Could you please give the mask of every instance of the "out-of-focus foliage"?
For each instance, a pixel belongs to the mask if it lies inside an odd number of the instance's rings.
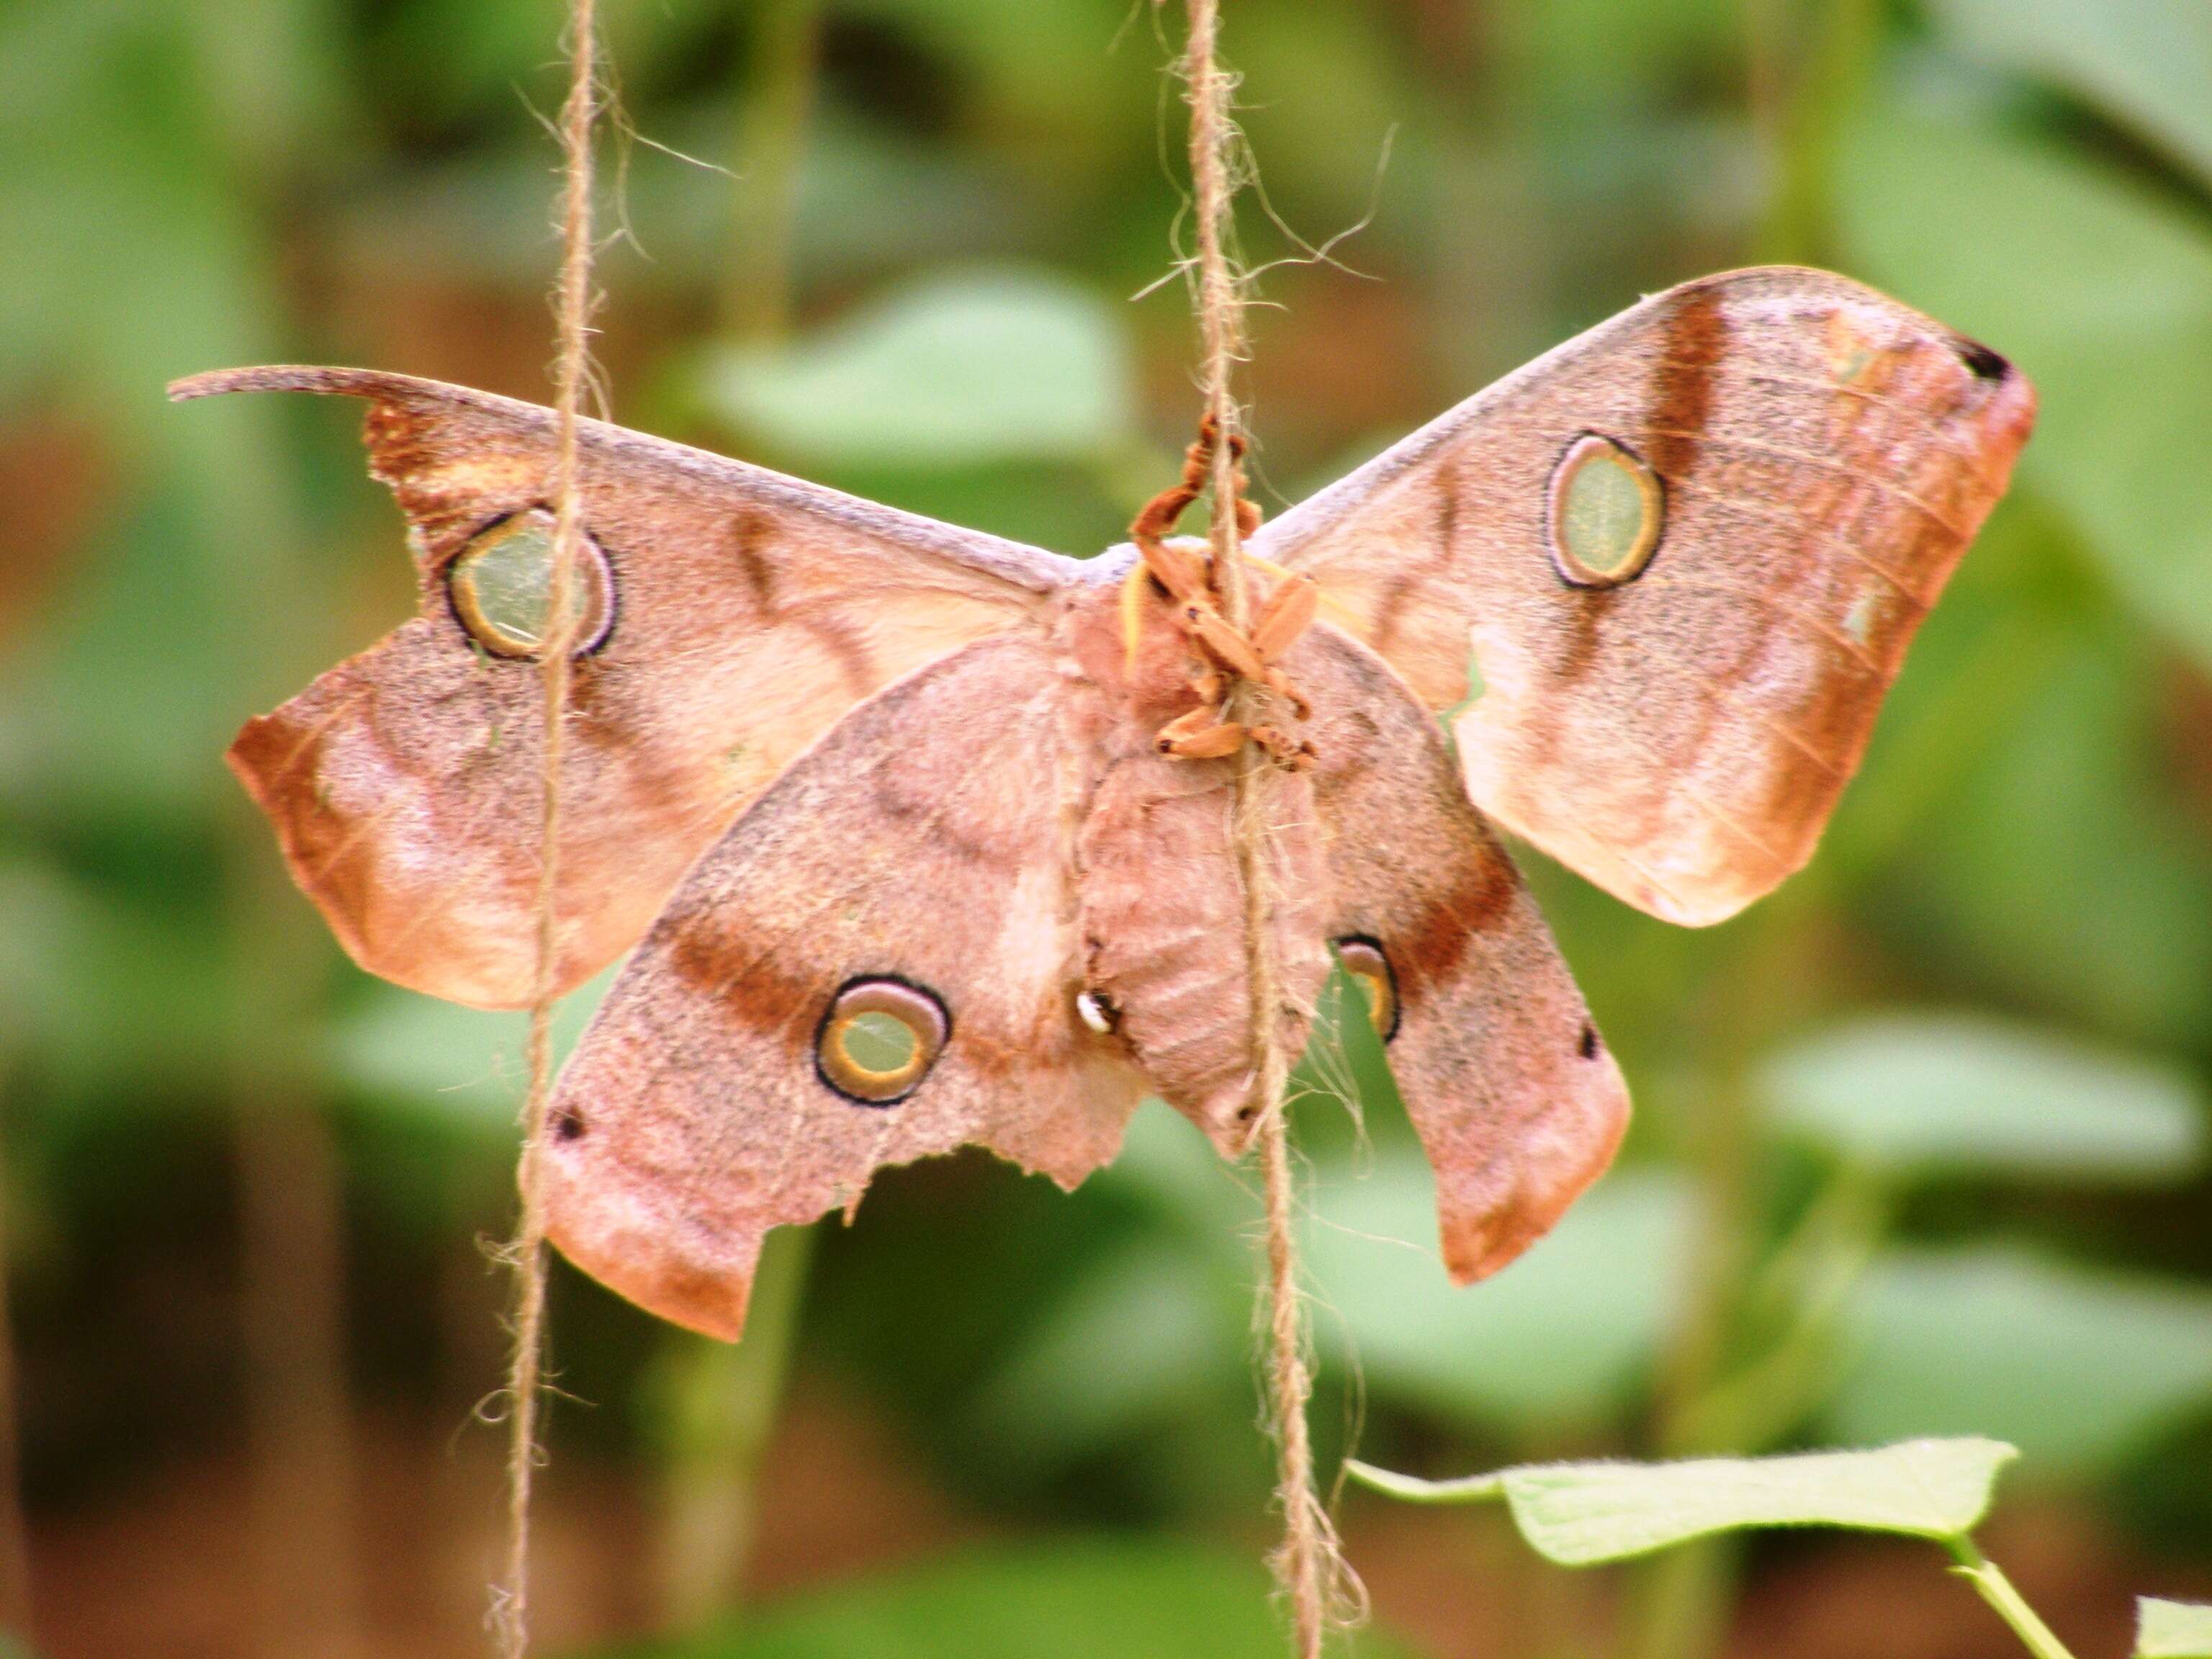
[[[704,398],[732,430],[815,466],[951,467],[995,461],[1087,459],[1110,456],[1133,436],[1129,368],[1117,319],[1105,298],[1079,284],[1017,270],[963,270],[915,285],[797,345],[737,348],[709,364]]]
[[[2107,1271],[2087,1272],[2000,1244],[1960,1252],[1898,1252],[1876,1267],[1852,1316],[1852,1357],[1830,1418],[1839,1437],[1852,1442],[1880,1441],[1908,1432],[1984,1431],[2014,1441],[2032,1457],[2031,1474],[2076,1473],[2109,1463],[2147,1437],[2200,1407],[2212,1381],[2212,1294]]]
[[[2018,360],[2044,398],[2017,485],[1929,620],[1818,860],[1772,902],[1701,934],[1642,918],[1531,856],[1530,875],[1640,1105],[1622,1164],[1518,1266],[1456,1291],[1437,1262],[1427,1174],[1364,1022],[1331,1020],[1301,1073],[1324,1450],[1445,1470],[1561,1455],[1754,1453],[1844,1437],[2001,1435],[2031,1453],[2022,1486],[2104,1521],[2159,1571],[2212,1559],[2212,1224],[2203,1084],[2212,1057],[2212,27],[2197,0],[1238,0],[1228,24],[1261,179],[1240,224],[1259,292],[1249,375],[1262,500],[1291,501],[1525,357],[1659,286],[1765,252],[1821,260],[1886,287]],[[544,0],[18,0],[0,27],[0,1092],[28,1491],[48,1555],[71,1561],[78,1516],[120,1516],[106,1601],[125,1601],[170,1558],[167,1471],[273,1446],[235,1331],[241,1290],[316,1255],[265,1230],[331,1203],[345,1254],[340,1387],[359,1433],[394,1420],[441,1449],[492,1381],[500,1337],[478,1241],[507,1230],[523,1022],[431,1004],[351,969],[289,887],[219,758],[234,727],[409,612],[397,514],[362,471],[355,409],[260,398],[169,408],[167,378],[256,360],[358,362],[544,396],[556,9]],[[629,140],[609,141],[601,355],[615,416],[939,516],[1085,554],[1171,477],[1194,412],[1165,9],[1110,0],[605,0]],[[895,1173],[819,1245],[798,1320],[793,1445],[824,1397],[880,1431],[889,1470],[980,1529],[1077,1535],[1069,1547],[830,1590],[691,1652],[1019,1651],[1033,1625],[1153,1654],[1264,1651],[1256,1580],[1203,1564],[1250,1555],[1268,1468],[1253,1426],[1250,1183],[1155,1107],[1116,1165],[1071,1196],[974,1157]],[[595,1640],[659,1617],[667,1373],[690,1352],[642,1316],[563,1276],[555,1312],[563,1389],[605,1408],[556,1410],[555,1470],[605,1467],[650,1517],[648,1547],[594,1513],[593,1560],[630,1589],[568,1631]],[[335,1175],[256,1208],[253,1114],[273,1097],[325,1138]],[[489,1486],[444,1516],[438,1559],[473,1562],[453,1514],[492,1515]],[[783,1585],[901,1551],[775,1562]],[[838,1532],[905,1511],[869,1487]],[[1352,1501],[1352,1557],[1389,1544]],[[778,19],[816,49],[778,58]]]
[[[2031,1030],[1954,1017],[1869,1018],[1793,1046],[1776,1055],[1762,1082],[1778,1127],[1798,1133],[1839,1157],[1865,1163],[1895,1175],[1997,1174],[2065,1181],[2164,1182],[2185,1180],[2202,1163],[2206,1127],[2191,1081],[2173,1068],[2100,1054]]]
[[[817,1592],[738,1632],[704,1634],[676,1645],[622,1650],[629,1659],[1154,1659],[1170,1654],[1202,1653],[1222,1659],[1271,1659],[1281,1650],[1281,1634],[1267,1606],[1268,1582],[1255,1564],[1184,1545],[1162,1543],[1036,1547],[962,1560],[893,1577],[860,1589]],[[1391,1659],[1397,1644],[1379,1639],[1362,1645],[1378,1659]]]

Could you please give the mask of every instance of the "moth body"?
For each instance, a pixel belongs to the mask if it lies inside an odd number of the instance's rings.
[[[1085,984],[1119,1011],[1119,1034],[1156,1090],[1197,1123],[1227,1156],[1239,1154],[1250,1134],[1252,1000],[1244,930],[1244,902],[1232,837],[1236,757],[1187,758],[1160,753],[1158,733],[1193,708],[1194,666],[1188,638],[1175,623],[1173,596],[1147,592],[1133,645],[1115,594],[1096,589],[1069,595],[1060,630],[1078,682],[1074,747],[1094,757],[1095,780],[1082,805],[1072,866],[1079,902]],[[1293,1054],[1302,1049],[1328,960],[1324,936],[1328,884],[1307,775],[1285,771],[1266,790],[1276,902],[1270,913],[1285,982],[1277,1018],[1282,1043]]]

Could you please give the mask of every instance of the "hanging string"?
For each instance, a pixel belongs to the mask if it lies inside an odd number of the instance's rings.
[[[1295,1224],[1297,1196],[1285,1115],[1285,1085],[1291,1062],[1280,1034],[1281,977],[1273,922],[1279,895],[1272,845],[1271,800],[1276,774],[1267,758],[1249,742],[1240,753],[1235,782],[1234,837],[1245,903],[1245,936],[1251,997],[1252,1107],[1265,1194],[1268,1413],[1278,1449],[1277,1501],[1285,1532],[1273,1564],[1288,1600],[1298,1659],[1316,1659],[1339,1600],[1357,1596],[1328,1516],[1316,1489],[1307,1411],[1312,1388]],[[1210,480],[1212,563],[1227,622],[1242,633],[1251,626],[1250,597],[1238,543],[1237,410],[1231,380],[1243,349],[1243,295],[1229,258],[1235,136],[1230,112],[1231,82],[1218,61],[1218,0],[1188,0],[1188,40],[1182,70],[1191,111],[1190,163],[1194,182],[1201,386],[1207,417],[1217,431]],[[1258,722],[1261,689],[1243,681],[1233,691],[1227,718],[1250,726]]]
[[[540,1156],[553,1073],[550,1029],[558,962],[556,897],[562,756],[570,687],[571,642],[575,625],[572,591],[581,529],[578,422],[588,373],[589,319],[592,306],[592,133],[599,105],[595,0],[569,0],[568,44],[572,78],[557,125],[562,152],[562,258],[556,293],[556,443],[553,483],[556,522],[547,622],[542,647],[543,746],[539,878],[536,901],[535,969],[527,1046],[528,1081],[520,1163],[520,1216],[511,1253],[514,1278],[511,1358],[507,1391],[509,1428],[507,1559],[493,1605],[496,1632],[503,1659],[522,1659],[528,1650],[530,1527],[533,1475],[540,1457],[538,1437],[547,1275]]]

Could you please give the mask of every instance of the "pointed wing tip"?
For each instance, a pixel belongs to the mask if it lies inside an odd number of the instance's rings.
[[[1586,1098],[1595,1133],[1568,1143],[1566,1158],[1526,1173],[1505,1202],[1474,1212],[1455,1209],[1443,1195],[1443,1182],[1439,1180],[1439,1225],[1443,1261],[1450,1283],[1462,1288],[1490,1277],[1512,1263],[1553,1228],[1576,1200],[1610,1168],[1625,1138],[1632,1113],[1626,1083],[1609,1050],[1600,1054],[1605,1069]]]
[[[1620,895],[1636,908],[1674,926],[1700,929],[1712,927],[1732,920],[1779,884],[1779,880],[1756,891],[1729,890],[1704,890],[1687,896],[1674,893],[1662,895],[1647,891]]]
[[[265,365],[209,371],[169,382],[165,391],[170,402],[182,402],[238,392],[289,391],[325,394],[371,395],[416,384],[412,378],[368,369],[304,365]]]
[[[690,1259],[669,1248],[665,1236],[632,1213],[611,1210],[604,1199],[576,1191],[556,1159],[544,1197],[548,1224],[545,1237],[575,1267],[635,1305],[663,1320],[722,1342],[737,1342],[744,1328],[758,1239],[737,1260],[709,1263]]]

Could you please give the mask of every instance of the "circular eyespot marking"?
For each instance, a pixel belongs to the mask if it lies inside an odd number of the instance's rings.
[[[1075,999],[1076,1012],[1085,1026],[1094,1034],[1103,1036],[1111,1034],[1119,1028],[1120,1012],[1110,998],[1102,994],[1086,990],[1079,994]]]
[[[1366,936],[1352,936],[1336,940],[1334,945],[1340,964],[1361,992],[1372,1028],[1386,1043],[1396,1035],[1401,1016],[1395,972],[1378,941]]]
[[[847,1099],[866,1106],[890,1106],[905,1099],[921,1083],[949,1041],[951,1023],[943,1003],[933,993],[903,981],[882,976],[850,980],[840,989],[823,1014],[816,1038],[817,1073],[825,1085]]]
[[[471,638],[490,653],[501,657],[526,659],[538,655],[549,628],[556,526],[553,514],[541,508],[514,514],[479,532],[446,568],[447,592],[454,616]],[[580,538],[571,591],[574,643],[571,654],[581,656],[603,644],[612,623],[614,597],[611,571],[603,550],[587,536]]]
[[[557,1139],[564,1142],[572,1142],[582,1139],[587,1131],[582,1115],[571,1105],[561,1109],[552,1118],[552,1127]]]
[[[1664,530],[1665,489],[1650,465],[1620,443],[1597,434],[1585,434],[1571,445],[1555,466],[1548,489],[1548,531],[1553,562],[1561,579],[1574,586],[1606,588],[1621,586],[1640,575],[1656,554]]]

